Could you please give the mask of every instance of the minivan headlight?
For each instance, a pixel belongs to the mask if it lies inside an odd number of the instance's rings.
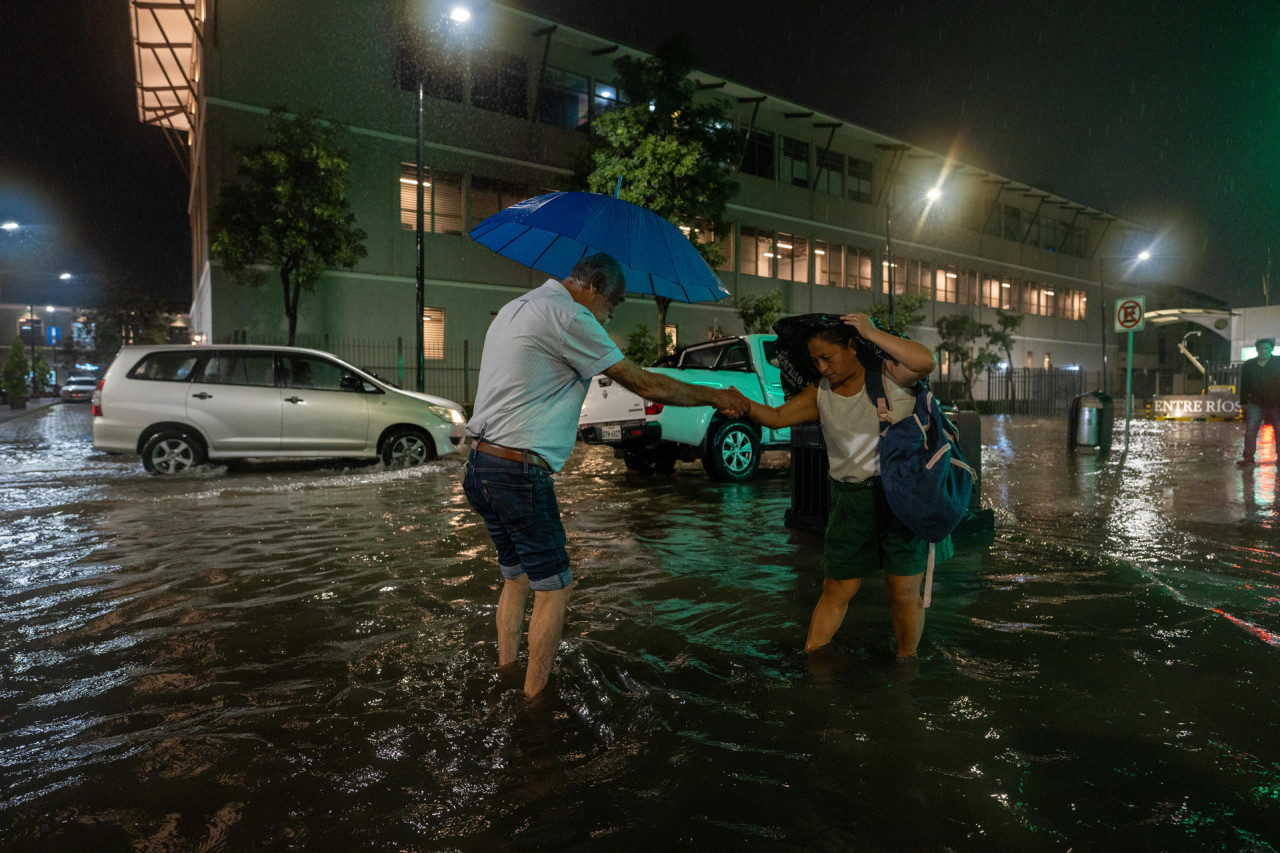
[[[454,424],[465,424],[465,417],[461,411],[441,406],[431,405],[427,407],[431,413],[443,420],[448,421]]]

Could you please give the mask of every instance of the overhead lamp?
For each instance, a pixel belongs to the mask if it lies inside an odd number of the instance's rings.
[[[462,6],[454,6],[450,13],[450,19],[456,23],[465,23],[471,19],[471,13],[467,8]]]
[[[64,272],[59,276],[60,280],[68,280],[72,278],[72,274],[68,272]]]
[[[6,221],[0,227],[4,230],[9,231],[13,231],[19,229],[19,223],[12,221]]]
[[[954,279],[958,278],[957,274],[952,272],[947,272],[946,277],[950,279]]]
[[[827,251],[819,249],[815,249],[815,255],[825,255]]]

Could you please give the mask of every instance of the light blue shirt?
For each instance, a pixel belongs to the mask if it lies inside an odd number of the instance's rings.
[[[622,360],[624,356],[589,310],[575,302],[561,283],[552,278],[539,288],[506,304],[491,322],[485,339],[474,409],[466,430],[470,436],[510,448],[531,450],[542,456],[555,471],[561,470],[574,446],[579,417],[590,379]]]

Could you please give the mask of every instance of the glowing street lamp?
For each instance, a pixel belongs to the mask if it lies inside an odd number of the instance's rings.
[[[417,103],[416,168],[416,250],[415,329],[417,374],[415,388],[420,393],[425,391],[425,357],[424,300],[425,282],[424,197],[425,170],[424,166],[425,128],[424,105],[425,72],[420,72],[418,82]],[[452,7],[448,18],[454,23],[461,26],[471,19],[471,12],[463,5]]]
[[[885,205],[886,223],[886,255],[883,267],[886,273],[886,280],[888,295],[888,323],[890,330],[894,330],[894,304],[895,286],[893,280],[893,273],[894,265],[891,245],[892,235],[891,229],[893,217],[902,213],[920,203],[925,203],[925,210],[921,217],[927,216],[928,210],[942,197],[942,192],[938,185],[930,188],[924,197],[912,201],[895,211],[891,207],[887,200]]]

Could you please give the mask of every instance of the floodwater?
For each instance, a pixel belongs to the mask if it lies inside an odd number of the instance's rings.
[[[96,454],[90,446],[88,408],[62,404],[0,424],[0,781],[0,846],[14,850],[648,850],[659,844],[677,850],[1276,850],[1280,844],[1280,523],[1274,462],[1243,473],[1230,465],[1242,438],[1240,424],[1136,422],[1129,453],[1066,455],[1064,426],[1049,420],[984,419],[984,502],[997,510],[995,541],[969,541],[938,573],[918,665],[894,664],[884,590],[872,584],[855,600],[834,648],[808,658],[797,650],[820,585],[820,538],[781,526],[789,488],[785,454],[770,454],[764,474],[748,485],[718,486],[684,463],[672,477],[631,475],[604,450],[578,448],[558,482],[578,582],[550,698],[528,705],[514,675],[496,673],[493,622],[498,576],[484,528],[462,498],[460,458],[402,472],[348,465],[259,465],[167,479],[144,476],[137,461]]]

